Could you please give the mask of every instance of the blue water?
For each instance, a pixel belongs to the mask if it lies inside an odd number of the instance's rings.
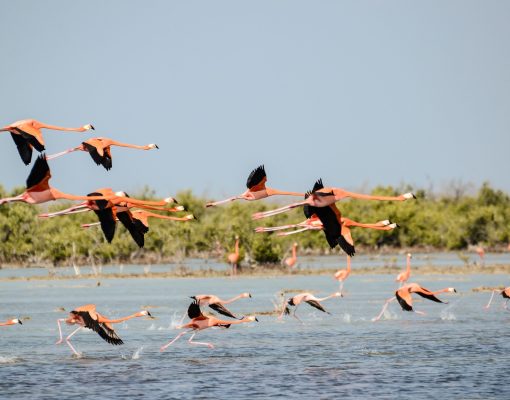
[[[272,299],[283,289],[310,290],[321,296],[337,291],[337,283],[327,276],[310,276],[178,279],[102,279],[99,287],[94,280],[22,281],[0,282],[0,318],[29,317],[22,325],[0,327],[0,397],[8,399],[64,399],[75,397],[82,399],[146,398],[151,399],[270,398],[426,398],[471,399],[510,398],[510,379],[507,366],[510,359],[509,312],[504,310],[499,295],[490,311],[483,310],[490,294],[472,292],[472,287],[508,285],[509,279],[504,275],[442,275],[414,276],[413,280],[432,290],[452,286],[460,293],[439,295],[450,304],[439,304],[416,299],[415,308],[427,312],[426,317],[402,312],[396,304],[391,305],[384,319],[378,322],[370,321],[380,311],[383,301],[392,295],[395,288],[394,277],[389,275],[358,275],[354,273],[345,284],[346,297],[326,300],[322,305],[333,314],[327,315],[304,304],[297,311],[304,324],[288,316],[281,321],[272,316],[258,316],[260,322],[233,326],[227,330],[209,330],[199,333],[195,339],[214,343],[215,349],[190,346],[184,337],[162,354],[158,349],[179,332],[171,327],[178,325],[190,301],[189,296],[200,293],[214,293],[226,298],[248,290],[254,296],[228,305],[232,311],[245,315],[273,309]],[[56,319],[67,316],[59,307],[69,310],[86,303],[95,303],[100,312],[110,317],[125,316],[148,306],[156,319],[138,318],[115,326],[124,346],[110,346],[92,331],[82,331],[73,338],[73,344],[84,356],[76,359],[65,344],[55,346],[58,335]],[[65,332],[70,333],[74,328],[65,326]]]

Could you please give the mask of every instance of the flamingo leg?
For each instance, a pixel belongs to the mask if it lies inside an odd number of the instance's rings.
[[[186,334],[190,332],[187,331],[186,331],[179,333],[176,337],[165,345],[164,345],[160,348],[160,352],[162,352],[168,347],[171,345],[181,337]]]
[[[297,309],[299,305],[297,306],[296,306],[294,310],[292,316],[293,314],[293,317],[297,319],[300,322],[304,324],[304,323],[296,314]]]
[[[57,345],[62,343],[63,341],[63,337],[62,333],[61,322],[65,321],[65,319],[57,319],[57,323],[59,332],[59,339],[56,343]]]
[[[206,203],[205,207],[211,207],[226,203],[234,201],[243,198],[240,196],[234,196],[223,200],[214,202]]]
[[[276,235],[279,236],[286,236],[302,232],[308,230],[312,229],[313,228],[305,227],[303,228],[302,228],[288,232],[280,232]]]
[[[426,313],[421,311],[415,310],[414,311],[415,313],[421,315],[426,315]]]
[[[83,328],[80,326],[75,330],[68,336],[66,338],[66,342],[67,344],[76,356],[80,356],[81,354],[77,352],[75,348],[73,346],[70,341],[70,338],[74,335],[80,330]]]
[[[508,309],[507,305],[508,303],[508,299],[504,302],[503,307],[504,309]]]
[[[344,283],[343,279],[341,282],[340,280],[339,288],[339,292],[343,295],[342,291],[343,289]]]
[[[493,290],[489,301],[487,305],[484,307],[487,309],[489,308],[493,299],[494,295],[497,291],[498,290]]]
[[[0,199],[0,205],[4,204],[5,203],[19,201],[23,201],[23,195],[19,195],[19,196],[3,198],[4,199]]]
[[[202,342],[192,341],[193,337],[197,334],[195,333],[197,332],[193,333],[191,337],[189,338],[188,343],[190,343],[192,345],[200,345],[209,347],[211,349],[215,348],[214,347],[214,345],[210,343]]]
[[[299,203],[294,203],[280,208],[264,212],[258,212],[253,214],[252,219],[255,220],[262,219],[271,216],[286,212],[292,209],[303,205],[307,203],[305,202],[297,202]]]
[[[393,298],[388,299],[383,306],[381,311],[378,316],[373,318],[372,321],[373,322],[380,320],[380,319],[383,315],[387,308],[390,302],[391,302],[397,298],[395,297],[391,297]]]
[[[72,149],[71,149],[57,153],[54,154],[49,156],[46,156],[46,160],[51,160],[59,157],[64,155],[75,151],[79,149],[74,148]]]

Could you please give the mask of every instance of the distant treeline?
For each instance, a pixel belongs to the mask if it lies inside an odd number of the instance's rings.
[[[183,191],[174,197],[199,219],[185,223],[151,219],[144,249],[139,249],[121,224],[111,245],[107,243],[98,227],[86,229],[81,228],[81,224],[97,221],[93,212],[43,219],[36,218],[40,212],[54,211],[68,207],[70,203],[56,203],[49,206],[32,206],[25,204],[9,204],[0,206],[0,262],[6,264],[33,265],[53,264],[58,265],[128,262],[155,263],[192,256],[205,255],[223,260],[233,249],[236,235],[240,237],[241,256],[246,263],[264,263],[279,262],[294,242],[298,241],[301,251],[307,250],[322,253],[328,252],[329,248],[321,232],[308,232],[281,238],[273,234],[254,233],[254,228],[261,225],[271,226],[302,222],[305,218],[301,209],[259,221],[252,221],[251,216],[254,212],[268,210],[295,200],[295,198],[278,197],[278,203],[267,200],[253,202],[239,201],[213,208],[205,208],[204,204],[210,200],[194,196],[191,191]],[[449,195],[433,195],[421,190],[415,190],[418,199],[404,202],[389,202],[349,200],[336,203],[343,215],[357,221],[370,223],[389,218],[401,227],[389,232],[357,228],[352,231],[358,253],[383,247],[404,248],[418,247],[439,250],[460,250],[472,245],[481,245],[487,248],[501,248],[510,242],[510,197],[505,193],[484,183],[475,195],[460,193]],[[376,187],[371,194],[396,195],[411,190],[411,187]],[[151,190],[147,189],[135,197],[146,198],[154,197]],[[10,194],[0,187],[1,197],[18,194],[23,190],[15,190]]]

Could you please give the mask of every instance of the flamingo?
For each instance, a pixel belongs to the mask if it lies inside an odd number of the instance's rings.
[[[5,322],[0,323],[0,326],[5,326],[18,324],[22,324],[22,321],[19,319],[10,319],[12,320],[8,320]]]
[[[267,178],[264,165],[260,165],[251,172],[246,182],[247,189],[244,193],[219,201],[206,203],[206,207],[210,207],[233,201],[242,199],[250,201],[257,200],[271,196],[278,195],[302,196],[304,195],[301,193],[281,191],[264,186]]]
[[[280,314],[279,319],[281,319],[284,314],[289,316],[290,312],[289,306],[295,306],[295,308],[292,315],[301,322],[302,322],[300,318],[295,314],[300,303],[304,302],[317,309],[328,314],[331,314],[323,308],[323,307],[319,302],[324,301],[330,298],[338,297],[342,297],[341,292],[337,292],[323,298],[318,298],[314,296],[310,293],[302,293],[294,296],[288,299],[287,304],[284,308],[282,313]]]
[[[259,320],[254,316],[248,316],[235,321],[231,321],[221,320],[210,316],[206,316],[201,312],[199,304],[197,300],[194,300],[188,308],[188,316],[192,320],[188,323],[177,328],[180,329],[190,329],[187,331],[181,332],[171,341],[161,347],[160,350],[162,352],[185,334],[192,333],[191,337],[189,338],[188,343],[192,345],[199,345],[206,346],[213,350],[214,346],[212,343],[198,342],[191,340],[196,336],[197,332],[208,328],[215,327],[229,328],[231,325],[251,322]]]
[[[210,295],[206,294],[191,296],[192,299],[197,301],[199,306],[208,306],[215,311],[221,314],[232,318],[239,319],[234,314],[224,307],[225,304],[228,304],[242,298],[250,298],[252,297],[250,293],[245,292],[232,298],[227,300],[223,300],[218,297],[214,295]]]
[[[485,263],[485,258],[484,260],[485,254],[485,249],[481,246],[476,246],[475,251],[478,255],[480,259],[482,265],[486,264]]]
[[[285,265],[287,265],[287,267],[292,268],[295,266],[297,259],[297,254],[296,250],[298,245],[296,242],[294,242],[292,248],[292,255],[284,260]]]
[[[435,302],[442,303],[447,303],[434,296],[437,294],[447,292],[456,292],[455,288],[447,288],[436,291],[431,291],[423,287],[416,283],[410,283],[400,288],[395,292],[395,296],[387,300],[384,305],[380,313],[377,317],[373,318],[373,321],[376,321],[380,319],[384,313],[390,302],[396,299],[399,303],[401,307],[404,311],[414,312],[418,314],[425,315],[425,313],[420,311],[414,310],[412,306],[412,299],[411,294],[416,293],[422,297]]]
[[[97,195],[89,196],[78,196],[64,193],[54,188],[50,187],[49,182],[51,174],[48,164],[43,153],[37,159],[26,181],[27,190],[23,193],[17,196],[0,199],[0,205],[5,203],[18,201],[33,204],[38,204],[59,199],[76,200],[106,200],[116,202],[128,201],[134,204],[142,204],[162,206],[175,200],[171,198],[167,198],[162,201],[148,201],[133,199],[121,196],[114,195],[101,196]]]
[[[60,337],[56,344],[61,344],[63,341],[61,322],[64,322],[69,325],[79,325],[79,327],[66,337],[65,341],[76,356],[80,356],[71,343],[70,338],[83,328],[87,328],[96,332],[105,341],[113,345],[121,345],[123,342],[113,328],[111,324],[119,323],[133,318],[145,316],[151,317],[150,311],[143,310],[128,316],[116,319],[110,319],[98,313],[94,304],[89,304],[73,309],[67,318],[57,319],[57,323]]]
[[[411,253],[407,253],[406,260],[406,270],[399,273],[396,279],[397,282],[400,282],[400,287],[401,287],[406,283],[409,278],[411,274],[411,261],[412,255]]]
[[[409,192],[398,196],[382,196],[361,194],[350,192],[340,188],[330,187],[324,187],[321,178],[315,184],[313,189],[308,197],[304,201],[298,202],[276,209],[264,212],[258,212],[253,214],[252,218],[256,220],[279,214],[295,208],[307,205],[319,208],[326,207],[346,198],[362,199],[367,200],[394,201],[403,201],[417,197],[414,194]]]
[[[83,132],[96,129],[92,125],[88,124],[78,128],[67,128],[46,124],[36,120],[30,119],[18,121],[0,128],[0,132],[10,132],[13,139],[16,145],[21,158],[25,165],[30,164],[32,157],[32,149],[35,148],[38,152],[42,152],[45,150],[44,141],[41,130],[42,128],[54,130],[69,131]]]
[[[239,238],[240,237],[236,236],[235,247],[234,253],[229,254],[227,258],[229,263],[231,264],[231,267],[232,275],[237,275],[237,269],[239,257],[240,256],[239,249]]]
[[[347,259],[347,268],[345,269],[338,270],[334,275],[334,279],[336,279],[339,283],[339,292],[342,293],[344,283],[346,279],[347,279],[351,272],[351,257],[347,255],[346,257]]]
[[[47,160],[51,160],[75,151],[81,151],[88,152],[96,165],[102,165],[106,170],[110,170],[112,166],[111,146],[125,147],[143,150],[160,149],[156,144],[150,144],[143,146],[124,143],[112,140],[112,139],[101,137],[95,137],[82,142],[79,146],[48,156],[47,155]]]
[[[506,310],[508,301],[510,298],[510,287],[507,287],[506,289],[500,290],[497,289],[492,291],[492,293],[490,299],[488,303],[485,307],[487,309],[489,309],[495,293],[498,292],[502,295],[501,296],[505,299],[503,306]]]

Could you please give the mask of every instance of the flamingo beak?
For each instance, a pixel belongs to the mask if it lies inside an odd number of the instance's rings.
[[[22,322],[19,318],[18,320],[18,323],[21,324],[22,324]]]
[[[252,298],[252,296],[249,292],[249,298]]]
[[[258,322],[260,321],[255,317],[255,321]]]
[[[152,315],[147,309],[147,316],[152,317]]]
[[[158,145],[155,144],[155,148],[158,149],[159,149]]]
[[[92,125],[90,125],[90,128],[93,130],[95,130],[95,127]]]

